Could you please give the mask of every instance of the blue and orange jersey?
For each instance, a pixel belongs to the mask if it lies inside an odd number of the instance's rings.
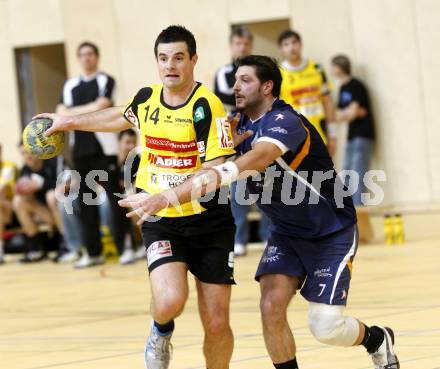
[[[264,141],[273,143],[279,147],[283,154],[258,178],[248,178],[248,188],[251,194],[258,195],[257,205],[272,221],[272,231],[290,236],[310,239],[322,237],[346,228],[356,223],[355,211],[351,197],[346,195],[347,190],[337,174],[324,142],[316,129],[310,122],[282,100],[276,99],[273,104],[271,110],[254,122],[242,114],[239,129],[244,131],[251,130],[255,133],[238,147],[238,151],[243,154],[251,150],[256,143]]]

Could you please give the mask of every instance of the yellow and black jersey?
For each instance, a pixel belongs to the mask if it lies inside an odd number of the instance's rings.
[[[330,92],[330,88],[323,69],[320,65],[309,59],[300,66],[295,68],[286,62],[283,62],[280,67],[283,80],[282,81],[280,98],[292,106],[296,110],[307,118],[315,127],[325,142],[327,141],[321,125],[325,119],[325,115],[323,101],[323,96]]]
[[[12,199],[14,192],[14,188],[17,177],[17,173],[18,173],[16,165],[13,162],[0,162],[0,187],[7,198]]]
[[[139,128],[141,136],[142,154],[135,186],[152,194],[159,193],[182,183],[200,169],[203,162],[235,154],[231,132],[222,103],[216,96],[202,85],[199,82],[186,102],[178,106],[170,106],[163,100],[163,84],[142,88],[125,108],[123,112],[125,118],[131,123]],[[174,217],[187,216],[206,210],[196,201],[173,208],[163,209],[157,216]]]

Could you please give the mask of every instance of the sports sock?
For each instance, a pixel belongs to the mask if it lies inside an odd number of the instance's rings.
[[[365,335],[361,344],[366,348],[368,353],[373,353],[377,351],[380,346],[383,342],[384,338],[384,333],[382,329],[376,326],[368,327],[365,324]]]
[[[164,324],[160,324],[155,321],[154,322],[155,327],[157,328],[160,334],[164,334],[165,335],[173,331],[174,329],[174,320],[172,320],[167,323]]]
[[[298,366],[296,358],[294,358],[294,359],[287,362],[275,364],[275,363],[273,364],[276,369],[298,369]]]

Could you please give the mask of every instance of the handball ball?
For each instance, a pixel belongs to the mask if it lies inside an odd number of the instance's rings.
[[[64,144],[65,138],[64,132],[56,132],[48,137],[45,134],[46,130],[52,126],[52,120],[48,118],[39,118],[31,121],[25,128],[23,132],[23,144],[26,150],[30,153],[41,159],[49,159],[58,155],[62,150]]]

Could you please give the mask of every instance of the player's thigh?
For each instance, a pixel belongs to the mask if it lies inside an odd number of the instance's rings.
[[[150,281],[153,300],[155,307],[165,307],[169,305],[176,305],[180,306],[184,304],[188,296],[187,266],[186,263],[177,261],[160,265],[150,273]]]
[[[272,280],[279,282],[284,281],[287,285],[291,281],[293,282],[301,280],[306,276],[306,270],[296,250],[298,240],[296,239],[276,233],[272,232],[268,235],[268,238],[266,246],[258,266],[255,278],[258,281],[265,280],[264,285],[270,284]],[[295,282],[294,289],[299,288]]]
[[[231,284],[217,284],[205,283],[195,278],[198,297],[198,303],[200,316],[204,327],[210,326],[214,326],[214,330],[219,330],[223,329],[229,325],[229,312],[231,293]]]
[[[12,221],[12,215],[13,211],[12,206],[12,201],[8,199],[0,199],[0,209],[2,220],[5,223],[3,224],[7,224]]]
[[[300,292],[309,302],[322,303],[332,305],[345,305],[347,300],[353,266],[353,262],[357,251],[358,239],[357,227],[354,225],[318,241],[310,241],[308,245],[305,245],[302,251],[302,259],[307,269],[307,278],[304,286]]]
[[[187,259],[187,247],[184,237],[179,236],[179,232],[178,221],[172,219],[162,218],[158,222],[152,223],[145,222],[142,227],[142,234],[147,253],[147,262],[150,278],[153,296],[155,303],[166,303],[172,300],[176,303],[180,303],[185,302],[188,294],[187,277],[188,264]]]
[[[35,201],[35,199],[33,195],[22,195],[16,194],[13,199],[12,203],[14,211],[19,213],[24,212],[31,212],[33,208]]]
[[[189,270],[199,281],[208,284],[230,285],[235,284],[234,277],[234,255],[233,251],[234,245],[235,228],[233,227],[210,233],[192,236],[189,238],[188,261]]]

